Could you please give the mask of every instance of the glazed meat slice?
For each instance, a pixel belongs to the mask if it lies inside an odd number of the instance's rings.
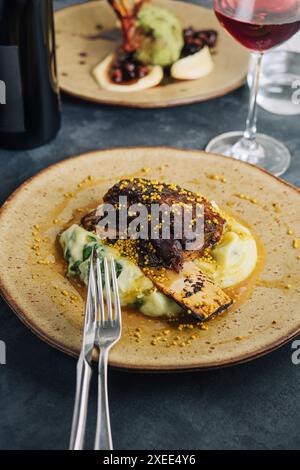
[[[179,273],[169,269],[163,268],[142,268],[144,272],[152,281],[159,290],[167,296],[171,298],[185,310],[201,321],[208,321],[222,313],[232,305],[232,300],[225,292],[210,279],[191,261],[184,261],[181,271]]]
[[[202,219],[202,228],[204,232],[204,239],[199,249],[193,250],[187,250],[187,239],[185,235],[179,236],[175,233],[174,218],[170,217],[170,237],[166,239],[159,233],[158,237],[147,240],[139,240],[139,262],[140,266],[164,267],[178,271],[182,268],[183,262],[196,257],[209,247],[214,246],[221,238],[224,229],[225,221],[209,201],[200,195],[184,189],[177,185],[170,184],[139,178],[131,178],[122,180],[112,187],[104,196],[104,202],[111,204],[118,209],[119,205],[120,197],[126,196],[127,210],[132,205],[141,203],[146,207],[150,217],[152,205],[166,205],[170,207],[187,208],[192,211],[191,220],[192,220],[191,231],[194,229],[197,206],[202,205],[204,213]],[[88,230],[94,230],[100,220],[95,210],[82,219],[83,226]],[[151,219],[149,217],[149,234],[150,230]],[[129,213],[128,222],[132,220]]]

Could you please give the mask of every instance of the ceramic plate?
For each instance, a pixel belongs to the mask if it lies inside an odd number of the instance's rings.
[[[192,81],[179,81],[156,87],[142,92],[126,93],[115,93],[99,88],[91,73],[94,67],[110,53],[116,50],[121,40],[120,34],[116,27],[116,16],[106,0],[88,2],[59,10],[56,14],[56,27],[57,45],[60,85],[62,90],[79,98],[94,102],[124,106],[149,108],[164,107],[203,101],[224,95],[237,88],[243,84],[248,70],[249,56],[248,52],[242,47],[223,30],[212,11],[191,4],[169,0],[160,0],[154,2],[174,12],[180,20],[184,28],[191,25],[198,29],[216,29],[219,33],[219,39],[214,57],[215,67],[213,72],[206,77]]]
[[[288,341],[300,331],[300,269],[299,250],[292,246],[300,233],[299,190],[253,166],[220,156],[199,151],[187,151],[165,148],[136,148],[98,151],[63,161],[46,169],[21,186],[2,207],[0,215],[0,284],[3,295],[21,320],[44,341],[69,354],[76,355],[80,349],[84,301],[84,292],[64,276],[66,268],[56,241],[58,233],[88,210],[96,206],[107,189],[124,176],[140,176],[175,182],[191,190],[199,191],[247,223],[260,241],[260,266],[246,301],[241,301],[234,309],[209,323],[207,330],[185,328],[179,332],[178,325],[159,319],[152,319],[130,311],[123,311],[124,328],[122,339],[111,352],[110,364],[121,368],[147,370],[178,370],[212,368],[237,363],[263,355]],[[170,330],[166,341],[160,340],[153,346],[153,335],[162,336],[165,329]],[[177,335],[180,345],[168,347]],[[141,330],[140,338],[135,337],[137,327]],[[188,344],[191,335],[196,337]],[[265,246],[265,257],[261,246]]]

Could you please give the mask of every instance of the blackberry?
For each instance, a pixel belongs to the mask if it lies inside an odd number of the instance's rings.
[[[149,68],[135,58],[134,53],[130,53],[126,54],[124,53],[116,59],[116,60],[112,65],[110,73],[110,77],[113,82],[119,84],[141,79],[148,74]]]
[[[200,30],[198,31],[191,27],[187,27],[189,28],[184,29],[183,33],[184,39],[184,45],[181,53],[181,57],[186,57],[186,56],[194,54],[199,51],[204,47],[207,46],[211,48],[215,47],[217,41],[217,37],[218,33],[213,30]]]

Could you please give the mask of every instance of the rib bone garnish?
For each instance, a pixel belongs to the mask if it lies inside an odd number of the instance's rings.
[[[129,53],[133,52],[139,47],[140,43],[139,35],[139,31],[136,25],[136,18],[139,11],[141,7],[145,2],[144,0],[109,0],[109,2],[116,13],[121,23],[123,37],[123,41],[122,48],[124,52]]]

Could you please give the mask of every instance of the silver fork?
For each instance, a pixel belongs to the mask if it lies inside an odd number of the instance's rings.
[[[92,353],[95,345],[99,348],[98,400],[97,423],[95,442],[95,450],[102,449],[108,450],[112,449],[112,443],[109,414],[107,387],[107,366],[109,349],[121,338],[121,312],[114,259],[111,260],[111,272],[112,288],[114,299],[114,319],[112,315],[111,286],[107,258],[103,259],[105,294],[106,292],[107,320],[105,320],[105,313],[102,282],[101,263],[97,255],[96,260],[96,269],[94,259],[94,249],[91,256],[87,297],[85,311],[85,317],[82,346],[77,366],[77,376],[75,401],[69,450],[82,450],[84,443],[89,391],[92,372]]]
[[[114,259],[111,260],[111,275],[113,296],[114,316],[113,315],[112,301],[111,296],[110,279],[107,259],[104,258],[103,266],[104,268],[104,282],[106,297],[107,316],[105,313],[104,298],[103,294],[101,265],[99,259],[97,259],[97,285],[99,305],[99,316],[96,335],[95,342],[99,350],[98,389],[98,399],[97,420],[95,441],[94,450],[113,450],[110,422],[107,382],[107,369],[109,349],[120,339],[122,328],[121,315],[121,311],[116,273]]]
[[[80,355],[77,364],[77,369],[76,390],[72,426],[69,450],[82,450],[84,443],[88,403],[89,390],[92,373],[92,354],[95,342],[96,327],[98,304],[98,298],[97,294],[93,261],[90,264],[88,288],[85,309],[85,316],[82,345]],[[94,249],[91,256],[92,261],[94,257]]]

